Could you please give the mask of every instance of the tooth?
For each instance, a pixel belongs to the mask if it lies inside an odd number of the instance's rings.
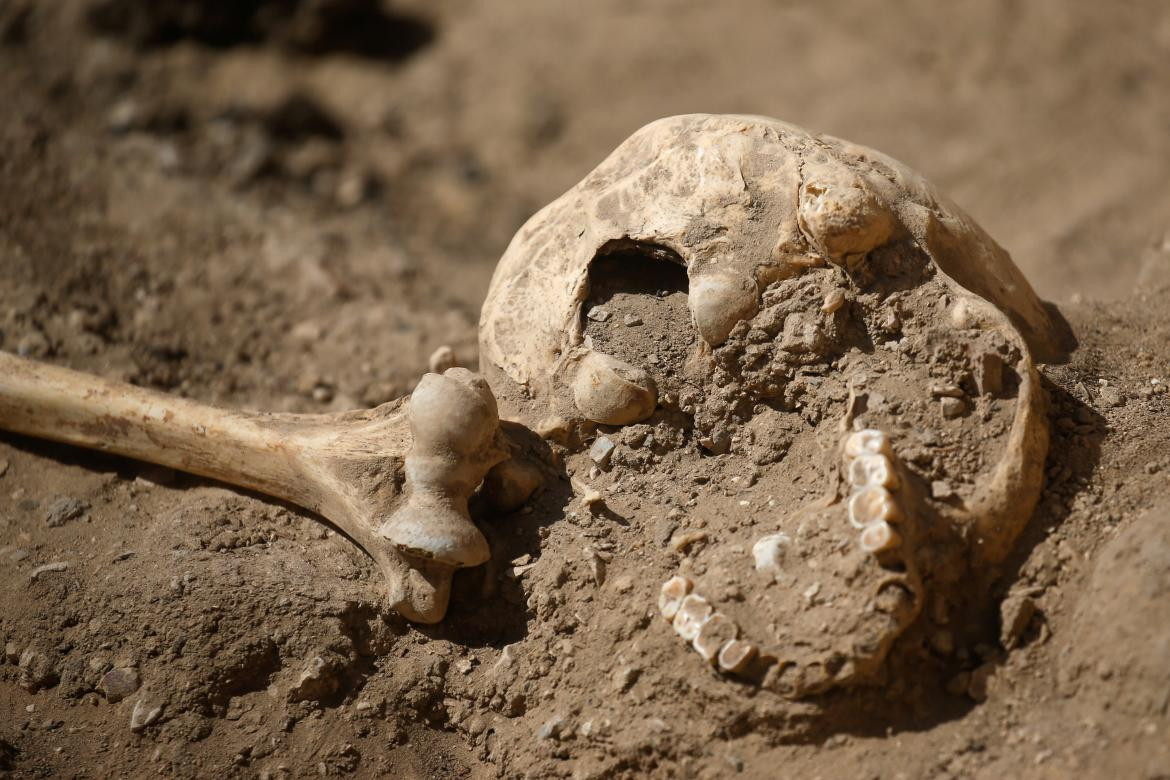
[[[889,458],[883,455],[865,453],[854,458],[849,465],[849,476],[852,486],[859,489],[871,485],[878,485],[895,491],[899,484],[897,475]]]
[[[791,539],[785,534],[779,533],[762,537],[753,546],[752,551],[755,563],[755,568],[759,572],[775,576],[781,572],[786,546],[791,543]]]
[[[657,404],[657,389],[653,379],[647,372],[603,353],[590,352],[581,360],[573,385],[575,405],[585,418],[605,425],[624,425],[644,420],[652,415]]]
[[[861,547],[865,552],[874,554],[897,547],[901,542],[900,536],[885,520],[878,520],[868,525],[862,532],[859,539]]]
[[[744,671],[757,652],[756,646],[752,643],[744,640],[734,639],[723,646],[718,655],[718,667],[726,672],[737,673]]]
[[[662,585],[658,601],[660,611],[667,620],[672,620],[676,615],[683,600],[691,591],[693,586],[691,581],[687,578],[682,576],[673,576]]]
[[[716,612],[701,624],[697,635],[692,641],[693,648],[709,663],[715,663],[717,655],[722,647],[737,638],[738,628],[735,623],[721,613]]]
[[[697,636],[702,625],[711,615],[712,608],[708,601],[701,596],[692,593],[684,597],[673,619],[674,630],[686,641],[691,641]]]
[[[706,343],[712,347],[721,346],[737,323],[755,316],[759,306],[757,285],[753,280],[735,273],[726,271],[714,271],[696,275],[690,280],[688,300],[697,329]]]
[[[871,454],[891,456],[892,452],[888,436],[882,431],[874,429],[865,429],[851,434],[846,438],[844,448],[844,458],[849,461],[863,454]]]
[[[849,502],[848,508],[849,520],[853,526],[860,529],[866,527],[875,522],[898,522],[901,518],[901,512],[896,502],[886,488],[876,485],[870,485],[853,494]]]

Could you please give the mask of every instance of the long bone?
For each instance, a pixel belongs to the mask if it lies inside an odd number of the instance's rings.
[[[483,564],[490,557],[486,540],[470,520],[466,501],[489,470],[508,457],[494,398],[484,379],[460,367],[424,376],[412,396],[368,410],[323,415],[271,414],[230,411],[55,366],[29,361],[0,351],[0,428],[23,434],[106,451],[208,477],[288,501],[322,515],[346,533],[376,561],[389,586],[389,604],[409,620],[435,624],[445,615],[454,568]]]

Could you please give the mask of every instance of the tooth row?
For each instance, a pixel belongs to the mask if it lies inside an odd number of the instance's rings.
[[[675,632],[692,646],[706,662],[716,665],[725,672],[736,673],[744,671],[757,652],[756,646],[752,643],[738,638],[738,626],[724,614],[715,611],[707,599],[693,592],[693,584],[687,577],[673,576],[662,585],[659,596],[659,608],[664,617],[671,621]]]
[[[849,523],[861,531],[859,542],[865,552],[875,554],[898,547],[902,540],[892,525],[904,520],[901,509],[891,492],[898,489],[900,483],[892,459],[892,449],[887,435],[880,430],[867,429],[851,433],[844,442],[843,457],[852,491],[848,504]]]

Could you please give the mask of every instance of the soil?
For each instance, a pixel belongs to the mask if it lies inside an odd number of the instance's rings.
[[[989,3],[938,10],[934,4],[748,2],[738,5],[605,0],[585,10],[530,0],[507,3],[254,0],[249,2],[7,1],[0,15],[0,349],[216,404],[274,411],[326,411],[373,406],[410,392],[436,346],[451,345],[461,365],[475,366],[477,313],[496,259],[529,214],[570,186],[638,126],[667,113],[735,111],[773,115],[881,149],[919,169],[1006,246],[1039,292],[1058,306],[1079,341],[1066,363],[1040,366],[1053,436],[1039,506],[1005,565],[972,573],[972,598],[939,607],[909,585],[913,604],[886,621],[826,625],[860,594],[834,588],[883,576],[871,559],[826,580],[811,568],[853,532],[839,507],[808,527],[794,518],[824,495],[827,439],[860,375],[868,378],[865,424],[891,425],[904,416],[917,439],[896,454],[939,512],[974,489],[1013,408],[1011,381],[998,401],[975,392],[958,361],[935,363],[884,345],[891,335],[938,338],[921,301],[853,294],[820,331],[788,327],[789,307],[813,310],[840,281],[827,269],[782,283],[754,323],[781,347],[765,361],[792,361],[783,386],[768,385],[753,330],[743,327],[711,360],[741,382],[750,414],[713,404],[694,383],[684,277],[638,278],[592,289],[584,332],[625,361],[649,355],[665,409],[648,423],[598,431],[615,445],[604,465],[585,451],[563,453],[576,483],[555,481],[516,514],[477,517],[493,547],[492,563],[457,575],[449,616],[437,627],[412,626],[382,607],[377,567],[348,540],[303,510],[154,466],[0,434],[0,772],[29,776],[754,777],[1170,777],[1170,392],[1170,12],[1161,3]],[[841,637],[871,630],[877,660],[831,686],[805,676],[795,687],[713,671],[664,624],[656,606],[661,582],[680,571],[769,653],[816,661]],[[764,528],[781,530],[801,546],[785,582],[744,581],[734,572]],[[943,418],[940,399],[909,394],[928,383],[958,385],[969,410]],[[938,591],[939,562],[908,560],[906,576]],[[584,480],[604,497],[586,507],[575,495]],[[882,337],[861,351],[851,321]],[[773,596],[780,587],[802,594],[800,610]]]

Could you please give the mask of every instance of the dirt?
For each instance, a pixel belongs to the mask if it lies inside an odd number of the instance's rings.
[[[744,2],[734,14],[718,4],[607,1],[576,10],[534,0],[502,4],[335,1],[182,4],[91,0],[0,7],[0,349],[219,404],[277,411],[326,411],[371,406],[409,393],[439,344],[475,367],[477,313],[496,259],[526,216],[570,186],[643,122],[687,110],[770,114],[878,148],[916,167],[974,215],[1067,318],[1079,343],[1066,363],[1041,366],[1053,435],[1040,504],[1006,565],[978,574],[977,598],[943,609],[916,602],[911,620],[876,625],[881,659],[848,685],[792,697],[763,679],[720,674],[703,665],[657,614],[660,583],[683,570],[757,643],[812,658],[858,626],[820,628],[824,604],[861,597],[824,585],[793,613],[771,585],[727,576],[763,528],[781,527],[804,544],[812,562],[827,555],[843,516],[801,538],[794,517],[824,495],[823,446],[859,374],[868,377],[867,424],[907,417],[913,435],[938,434],[899,453],[942,511],[973,485],[1012,405],[1010,384],[996,404],[971,388],[964,363],[857,345],[860,332],[933,337],[916,301],[854,293],[807,351],[786,307],[814,308],[842,281],[823,268],[766,298],[757,329],[782,343],[765,361],[790,367],[783,386],[768,386],[752,328],[741,329],[711,359],[742,383],[742,408],[718,406],[695,383],[684,277],[642,278],[592,290],[585,332],[622,359],[652,354],[665,411],[650,422],[606,432],[616,446],[602,469],[586,451],[565,453],[570,470],[599,488],[604,500],[587,508],[561,480],[511,516],[479,515],[494,561],[457,575],[449,616],[439,627],[412,626],[380,606],[377,568],[348,540],[301,510],[157,467],[7,435],[0,436],[0,767],[12,776],[777,777],[1037,777],[1170,777],[1170,540],[1169,462],[1170,360],[1170,13],[1160,4],[990,3],[939,10],[932,4]],[[930,382],[957,385],[972,408],[944,419],[939,398],[910,395]],[[807,594],[814,580],[804,559],[784,586]],[[933,588],[939,564],[915,561]]]

